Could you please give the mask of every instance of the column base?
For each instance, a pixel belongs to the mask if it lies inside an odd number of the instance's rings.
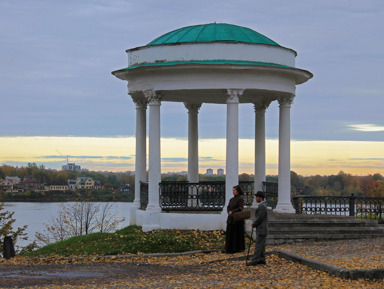
[[[134,202],[133,202],[131,207],[134,208],[140,208],[141,204],[140,205],[140,200],[136,200],[135,198]]]
[[[158,212],[152,211],[148,211],[148,206],[147,209],[144,214],[144,218],[143,222],[142,227],[143,232],[146,232],[154,230],[161,229],[160,222],[160,211]]]
[[[129,220],[129,224],[132,225],[136,225],[136,218],[137,210],[140,208],[133,206],[130,209]]]
[[[273,212],[280,213],[294,213],[296,212],[291,203],[290,202],[288,203],[278,203],[276,207],[273,211]]]
[[[161,213],[161,209],[159,205],[154,205],[148,204],[145,211],[147,212],[154,213]]]

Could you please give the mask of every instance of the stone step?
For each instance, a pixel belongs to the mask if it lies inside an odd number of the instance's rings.
[[[345,216],[336,217],[326,216],[322,217],[318,216],[308,216],[304,217],[298,216],[286,217],[268,216],[268,221],[271,222],[351,222],[362,223],[366,222],[371,223],[378,223],[378,221],[376,220],[366,219],[353,217]]]
[[[338,222],[330,221],[332,222],[322,221],[303,222],[295,221],[290,221],[286,220],[288,221],[274,221],[268,222],[269,227],[273,228],[274,227],[288,227],[286,228],[295,227],[365,227],[384,228],[383,224],[379,224],[376,222],[360,222],[348,221]]]
[[[294,235],[302,233],[325,233],[329,234],[342,233],[357,233],[361,234],[366,233],[380,233],[384,235],[384,228],[368,227],[295,227],[291,228],[283,227],[272,227],[274,228],[269,227],[269,235],[287,234]]]
[[[384,237],[384,234],[375,233],[365,234],[355,234],[352,233],[348,234],[307,234],[285,235],[273,236],[269,235],[267,238],[267,244],[278,244],[298,242],[311,241],[333,240],[352,239],[362,239],[371,238]]]
[[[384,225],[379,224],[377,220],[370,220],[347,216],[321,215],[308,215],[286,214],[276,214],[269,211],[268,216],[269,233],[267,240],[267,244],[278,244],[298,242],[309,241],[336,240],[345,239],[372,238],[377,237],[384,237]],[[251,219],[246,221],[246,230],[248,235],[250,235],[250,224],[253,220]]]

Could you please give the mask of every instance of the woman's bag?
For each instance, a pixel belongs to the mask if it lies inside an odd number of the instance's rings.
[[[251,212],[248,210],[244,210],[242,211],[233,213],[232,216],[234,220],[234,221],[238,222],[236,221],[241,221],[247,219],[249,219],[251,216]]]

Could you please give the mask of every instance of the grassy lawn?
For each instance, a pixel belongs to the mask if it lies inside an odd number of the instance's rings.
[[[31,252],[25,253],[24,256],[48,256],[57,255],[61,256],[82,255],[112,255],[125,254],[148,253],[162,253],[181,252],[197,250],[220,249],[224,248],[225,234],[223,231],[176,230],[157,230],[144,233],[139,226],[129,226],[114,233],[96,233],[75,237],[59,242],[51,244]]]

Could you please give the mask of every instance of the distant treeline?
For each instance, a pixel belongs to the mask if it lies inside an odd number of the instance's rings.
[[[72,202],[76,201],[87,200],[97,202],[132,202],[134,199],[134,193],[121,192],[117,193],[110,189],[100,189],[102,190],[87,191],[83,190],[73,191],[28,191],[24,192],[12,193],[0,192],[0,202]]]
[[[361,196],[384,197],[384,177],[379,173],[371,175],[361,176],[355,176],[341,171],[336,175],[320,176],[322,175],[308,176],[303,176],[299,175],[293,171],[291,171],[291,192],[295,195],[319,195],[340,196],[353,194],[356,196]],[[187,176],[183,175],[163,175],[161,180],[168,181],[187,181]],[[213,175],[200,175],[200,181],[225,181],[225,176]],[[239,181],[253,181],[255,175],[250,175],[246,173],[239,175]],[[276,176],[267,176],[265,181],[278,182],[278,177]]]
[[[67,184],[69,179],[74,180],[78,177],[91,177],[95,180],[99,180],[103,188],[118,189],[127,184],[132,188],[134,187],[134,175],[128,172],[124,173],[102,172],[89,171],[83,172],[56,170],[46,169],[44,165],[37,166],[35,163],[30,163],[25,167],[16,167],[5,165],[0,166],[0,179],[3,179],[7,176],[17,176],[22,179],[26,177],[32,177],[42,184],[51,184],[62,185]]]
[[[293,194],[310,195],[334,195],[338,196],[355,194],[357,196],[363,195],[370,196],[384,197],[384,177],[379,173],[371,175],[361,176],[357,176],[346,173],[342,171],[335,175],[321,176],[322,175],[306,176],[302,176],[291,170],[291,190]],[[15,167],[6,165],[0,166],[0,178],[3,179],[7,176],[17,176],[21,178],[31,176],[42,183],[49,184],[66,184],[68,179],[75,179],[80,176],[91,177],[95,180],[99,180],[103,189],[94,194],[102,194],[108,195],[108,199],[113,197],[112,189],[118,189],[126,184],[130,185],[132,194],[134,190],[134,174],[127,172],[93,172],[95,171],[83,172],[47,170],[43,165],[39,166],[33,163],[26,167],[15,168]],[[186,181],[188,176],[179,174],[162,174],[162,181]],[[199,177],[200,181],[225,181],[225,175],[209,175],[201,174]],[[241,174],[238,181],[252,181],[255,176],[248,174]],[[273,181],[277,182],[277,176],[267,176],[267,181]],[[52,192],[52,195],[59,194],[63,192]],[[51,194],[45,191],[46,196]],[[35,193],[30,192],[31,195]]]

